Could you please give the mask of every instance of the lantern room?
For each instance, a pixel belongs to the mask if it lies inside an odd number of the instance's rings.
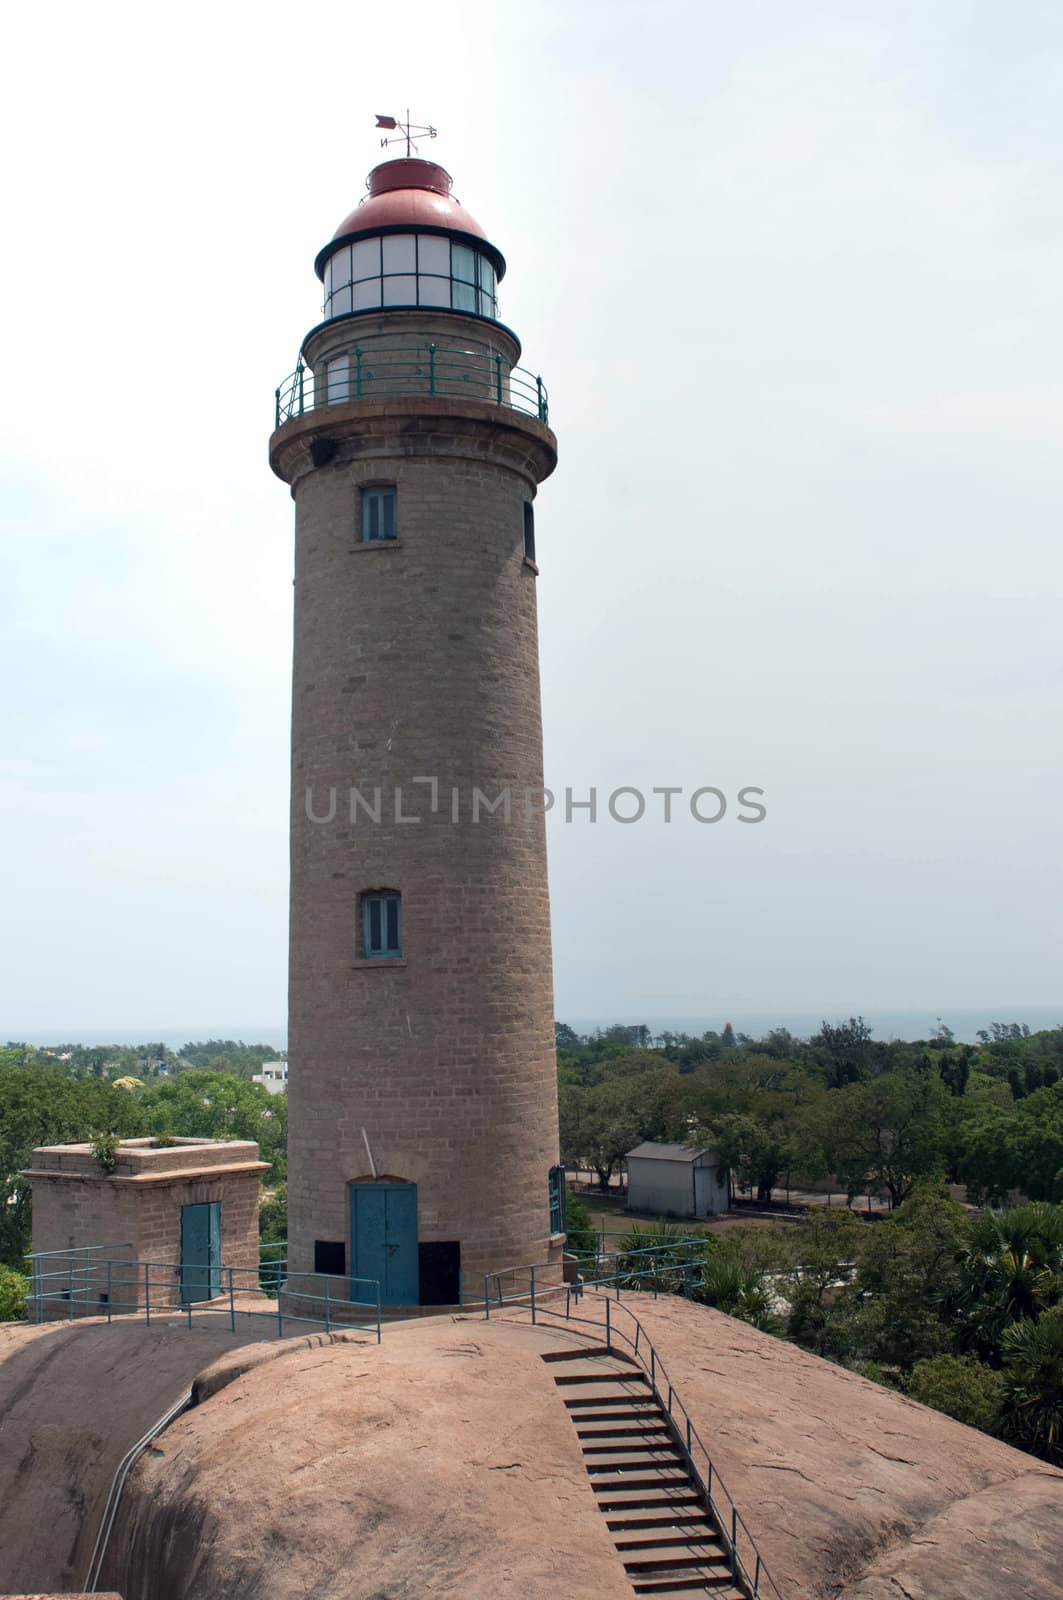
[[[324,286],[324,320],[390,307],[431,307],[496,320],[498,315],[497,285],[505,270],[505,261],[475,220],[451,194],[452,178],[439,164],[411,156],[382,163],[369,174],[367,195],[337,230],[332,240],[318,255],[315,266]]]

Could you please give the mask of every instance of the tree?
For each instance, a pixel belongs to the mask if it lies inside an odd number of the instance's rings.
[[[865,1082],[853,1082],[828,1098],[824,1144],[829,1167],[845,1182],[850,1198],[869,1185],[886,1189],[893,1207],[907,1199],[917,1181],[942,1175],[945,1167],[945,1111],[949,1098],[938,1077],[914,1070],[887,1074]]]
[[[967,1425],[988,1433],[995,1433],[999,1425],[1003,1398],[1004,1380],[995,1370],[969,1357],[943,1354],[917,1362],[907,1383],[907,1392],[911,1398]]]
[[[917,1187],[909,1199],[882,1223],[866,1229],[853,1291],[860,1297],[861,1343],[875,1360],[908,1371],[919,1361],[951,1350],[953,1342],[951,1323],[943,1308],[948,1298],[957,1291],[961,1276],[960,1260],[969,1238],[970,1226],[966,1212],[942,1190],[930,1184]]]
[[[872,1041],[872,1030],[861,1017],[849,1017],[847,1022],[833,1025],[824,1020],[818,1034],[810,1042],[814,1055],[825,1066],[827,1087],[836,1088],[864,1079],[884,1064],[886,1046]]]
[[[144,1116],[135,1096],[98,1078],[71,1078],[59,1064],[39,1064],[44,1058],[25,1059],[16,1052],[0,1051],[0,1261],[19,1268],[31,1244],[30,1188],[22,1176],[35,1146],[85,1141],[101,1133],[128,1138],[144,1132]]]
[[[640,1142],[639,1121],[633,1105],[630,1088],[624,1079],[606,1081],[586,1089],[570,1088],[562,1091],[562,1152],[565,1160],[584,1162],[595,1170],[601,1188],[606,1189],[627,1152]]]
[[[273,1180],[286,1179],[287,1094],[271,1095],[263,1086],[227,1073],[188,1071],[168,1081],[148,1086],[139,1097],[151,1133],[220,1139],[255,1140],[259,1145],[262,1159],[271,1163]]]
[[[792,1266],[784,1289],[789,1305],[787,1337],[821,1355],[838,1356],[846,1350],[846,1341],[840,1329],[850,1319],[852,1298],[846,1282],[867,1233],[866,1225],[847,1208],[817,1207],[794,1233]]]

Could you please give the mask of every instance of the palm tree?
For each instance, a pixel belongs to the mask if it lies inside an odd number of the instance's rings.
[[[707,1237],[701,1231],[661,1221],[648,1227],[634,1226],[621,1238],[615,1261],[615,1271],[626,1287],[660,1293],[681,1293],[685,1284],[695,1275],[709,1247]]]
[[[711,1256],[703,1265],[700,1280],[688,1290],[689,1297],[767,1332],[778,1332],[779,1321],[773,1309],[771,1296],[760,1274],[733,1261]]]
[[[1062,1304],[1047,1312],[1036,1322],[1029,1320],[1017,1323],[1005,1331],[1002,1339],[1004,1384],[1002,1414],[1002,1432],[1017,1445],[1057,1465],[1063,1465],[1063,1308]]]
[[[998,1365],[1001,1358],[1001,1343],[1007,1328],[1026,1321],[1034,1322],[1063,1295],[1063,1208],[1038,1203],[1020,1207],[997,1215],[987,1214],[975,1224],[969,1245],[961,1263],[959,1287],[951,1307],[959,1321],[958,1338],[962,1347],[974,1350],[984,1359]]]

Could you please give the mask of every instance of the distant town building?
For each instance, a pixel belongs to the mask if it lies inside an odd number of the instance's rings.
[[[707,1148],[646,1141],[627,1153],[628,1209],[681,1217],[701,1217],[727,1211],[729,1207],[728,1169],[722,1163],[718,1152]]]
[[[266,1062],[262,1063],[261,1071],[253,1076],[252,1081],[265,1087],[269,1093],[274,1094],[285,1091],[288,1083],[288,1064],[285,1060]]]

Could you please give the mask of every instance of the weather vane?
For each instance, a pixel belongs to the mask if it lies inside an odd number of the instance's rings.
[[[385,137],[380,140],[381,146],[385,148],[391,144],[405,140],[407,148],[407,158],[411,155],[418,139],[423,137],[434,138],[438,135],[436,128],[428,125],[413,125],[409,119],[409,110],[407,107],[405,123],[391,116],[376,114],[376,125],[378,129],[396,130],[396,136],[392,139]]]

